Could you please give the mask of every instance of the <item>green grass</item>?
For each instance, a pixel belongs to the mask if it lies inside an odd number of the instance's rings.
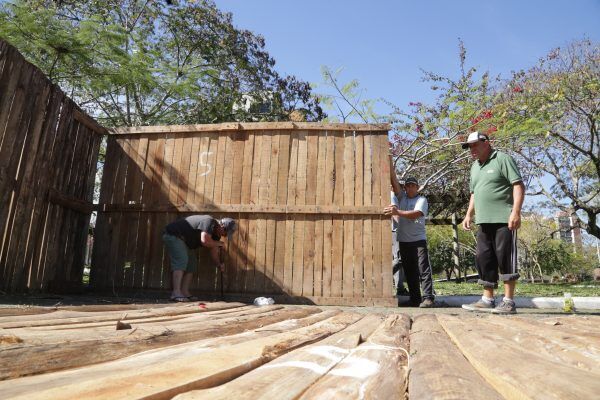
[[[600,296],[600,283],[596,282],[584,282],[575,284],[559,283],[543,283],[529,283],[519,282],[516,287],[516,295],[520,296],[535,297],[550,297],[563,296],[565,292],[571,293],[572,296],[583,297],[587,297]],[[437,295],[481,295],[482,291],[482,286],[474,283],[435,282],[434,287]],[[500,284],[500,291],[502,289]]]

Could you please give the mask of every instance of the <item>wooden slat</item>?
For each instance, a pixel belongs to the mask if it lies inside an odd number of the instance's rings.
[[[489,329],[489,325],[472,317],[467,323],[464,318],[460,319],[454,316],[440,315],[438,319],[443,328],[477,371],[490,383],[493,388],[506,398],[538,398],[573,399],[594,398],[600,391],[600,382],[599,375],[552,360],[540,355],[538,349],[514,344],[511,336]],[[502,343],[501,348],[496,345]],[[537,367],[531,369],[532,364]]]

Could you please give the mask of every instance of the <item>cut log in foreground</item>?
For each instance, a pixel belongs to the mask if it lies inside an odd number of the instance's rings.
[[[68,398],[89,399],[138,399],[143,398],[166,399],[186,391],[219,385],[237,377],[283,354],[301,346],[320,340],[344,328],[360,319],[359,315],[351,313],[344,313],[307,327],[292,331],[229,346],[212,349],[199,346],[197,342],[193,342],[138,354],[130,357],[89,367],[0,382],[0,393],[4,399],[64,399]]]
[[[410,325],[410,320],[407,316],[393,315],[387,318],[367,340],[349,353],[342,361],[299,398],[305,400],[330,399],[398,399],[403,398],[406,390],[407,380],[408,340]]]
[[[382,317],[378,316],[367,316],[337,333],[314,344],[297,349],[246,374],[228,383],[212,389],[193,391],[177,396],[176,400],[203,399],[219,400],[240,399],[272,399],[276,400],[295,399],[304,391],[332,368],[352,351],[381,323]]]
[[[248,330],[260,328],[276,322],[305,317],[319,311],[319,309],[284,309],[280,306],[273,307],[257,308],[239,313],[222,315],[218,317],[209,313],[203,313],[188,317],[187,323],[181,320],[171,323],[167,322],[146,324],[139,324],[140,320],[131,321],[132,329],[124,330],[116,330],[114,325],[101,331],[97,328],[68,330],[66,335],[60,331],[47,331],[41,333],[47,336],[42,344],[29,345],[27,336],[13,330],[16,337],[26,338],[24,342],[15,344],[2,350],[0,361],[0,380],[78,367],[116,359],[144,351],[207,338],[237,334]]]
[[[509,399],[588,399],[597,398],[600,391],[600,375],[568,365],[552,357],[548,357],[542,348],[543,343],[528,342],[524,347],[515,337],[512,332],[508,333],[506,329],[498,329],[497,325],[477,317],[438,315],[440,324],[469,361],[475,368],[500,394]],[[510,317],[500,321],[510,326]]]
[[[416,316],[411,328],[410,339],[410,358],[411,366],[408,390],[409,397],[415,399],[447,400],[456,399],[474,399],[499,400],[504,398],[490,386],[465,358],[440,325],[434,314]]]

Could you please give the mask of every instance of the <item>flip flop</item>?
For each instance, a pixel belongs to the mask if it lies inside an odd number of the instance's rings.
[[[196,296],[190,295],[192,296],[188,296],[187,299],[192,302],[197,301],[200,299]]]
[[[191,301],[187,298],[189,297],[181,296],[170,297],[170,301],[175,302],[188,302]]]

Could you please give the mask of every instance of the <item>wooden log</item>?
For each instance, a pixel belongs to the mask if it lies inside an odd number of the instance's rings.
[[[462,399],[502,399],[503,397],[490,386],[465,358],[440,325],[434,313],[415,317],[410,332],[410,376],[408,388],[410,398],[439,400]]]
[[[272,311],[262,309],[256,314],[241,314],[220,318],[207,315],[197,315],[183,320],[158,322],[142,324],[125,320],[133,328],[126,330],[116,330],[115,325],[110,329],[85,329],[78,335],[92,339],[72,340],[66,335],[54,335],[57,339],[37,345],[18,344],[2,350],[3,356],[0,365],[0,380],[79,367],[121,358],[144,351],[190,342],[200,337],[205,339],[236,334],[246,331],[264,327],[273,323],[307,316],[318,311],[302,309],[277,309]],[[14,336],[22,338],[18,334]],[[88,351],[93,348],[93,352]]]
[[[490,329],[490,324],[475,318],[460,318],[448,315],[439,315],[438,319],[443,328],[479,373],[505,398],[581,399],[594,398],[600,391],[600,376],[584,370],[571,367],[539,355],[536,349],[531,349],[511,343],[511,338],[505,334]],[[506,318],[505,322],[510,324],[510,319]]]
[[[385,320],[366,341],[349,353],[345,358],[314,385],[304,392],[300,399],[337,399],[344,398],[393,399],[404,398],[407,385],[408,340],[410,325],[410,318],[404,315],[389,315]]]
[[[28,399],[34,396],[39,399],[77,398],[94,399],[170,398],[185,391],[216,386],[239,376],[292,350],[322,339],[341,330],[358,319],[357,314],[343,313],[337,316],[310,326],[292,331],[216,349],[204,349],[198,347],[198,342],[192,342],[157,350],[149,351],[126,358],[80,369],[52,373],[0,382],[0,391],[5,399]]]
[[[98,312],[80,311],[76,311],[65,309],[59,309],[53,312],[30,316],[26,315],[22,316],[4,317],[0,318],[0,328],[6,329],[13,328],[21,328],[41,326],[57,326],[89,322],[110,321],[116,321],[122,318],[123,314],[127,313],[130,319],[163,316],[169,316],[211,311],[230,310],[235,310],[241,307],[248,307],[241,303],[226,303],[216,302],[214,303],[207,303],[205,309],[198,309],[197,303],[188,303],[166,307],[149,307],[135,310],[114,310]]]
[[[264,400],[273,399],[281,400],[298,398],[303,392],[331,369],[373,332],[376,326],[381,323],[382,317],[375,315],[369,315],[335,334],[314,344],[295,350],[244,375],[237,379],[215,388],[188,392],[175,397],[178,400],[206,399],[223,400],[235,398],[252,400],[260,398]]]
[[[535,350],[537,354],[564,365],[582,369],[600,375],[600,338],[583,337],[576,334],[565,334],[548,325],[533,324],[531,320],[516,319],[509,322],[495,318],[486,318],[485,321],[489,323],[500,332],[510,338],[511,342],[531,350]],[[580,332],[585,332],[588,328],[580,328]]]

